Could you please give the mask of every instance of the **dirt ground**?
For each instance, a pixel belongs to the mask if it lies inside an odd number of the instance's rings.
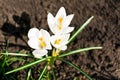
[[[27,45],[27,39],[28,41],[27,34],[28,30],[32,27],[36,27],[40,29],[42,28],[47,30],[50,31],[48,28],[47,19],[47,13],[50,12],[55,15],[61,6],[63,6],[66,8],[67,14],[75,14],[74,18],[71,24],[71,26],[75,26],[75,30],[77,30],[89,17],[94,16],[94,18],[91,22],[80,34],[75,40],[75,41],[71,43],[68,50],[70,50],[87,47],[96,46],[101,46],[104,48],[101,50],[95,50],[81,53],[76,55],[70,56],[65,57],[65,59],[70,61],[81,67],[84,70],[94,79],[97,80],[120,80],[120,0],[0,0],[0,51],[3,51],[7,45],[7,41],[9,40],[9,44],[8,48],[9,52],[15,52],[21,50],[30,50],[30,49]],[[59,64],[57,62],[55,65],[56,69],[55,70],[57,78],[57,80],[72,80],[76,77],[80,80],[87,80],[83,75],[79,73],[74,69],[63,62]],[[26,71],[21,71],[23,72],[18,72],[17,76],[18,80],[24,80],[26,76]],[[38,75],[34,73],[33,76],[37,79]]]

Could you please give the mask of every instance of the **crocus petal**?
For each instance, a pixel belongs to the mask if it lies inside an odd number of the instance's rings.
[[[42,29],[40,31],[42,35],[46,42],[50,42],[50,35],[46,30]]]
[[[70,24],[72,19],[73,19],[74,15],[75,14],[72,14],[67,16],[66,16],[63,22],[64,27],[70,26],[68,25]]]
[[[66,12],[64,7],[61,7],[58,11],[55,18],[57,19],[61,17],[66,17]]]
[[[70,39],[70,34],[65,34],[62,36],[61,37],[62,40],[60,46],[67,45],[68,41],[69,37]]]
[[[50,42],[50,35],[46,30],[42,29],[40,31],[44,39],[46,44],[47,44],[46,47],[46,49],[50,49],[49,50],[53,48],[51,47]]]
[[[55,34],[57,35],[52,35],[50,40],[52,45],[56,48],[60,47],[60,45],[55,45],[55,42],[58,38],[59,40],[59,35]]]
[[[63,50],[66,50],[67,48],[66,44],[65,46],[62,46],[57,49]]]
[[[74,27],[65,27],[62,32],[61,34],[64,34],[72,32],[74,29]]]
[[[64,34],[62,37],[63,42],[64,41],[68,41],[69,37],[70,39],[70,34]]]
[[[39,44],[39,42],[37,38],[31,38],[28,42],[28,44],[31,48],[36,49],[40,49]]]
[[[67,48],[67,46],[66,46],[68,42],[68,40],[70,36],[70,34],[55,34],[57,35],[53,35],[51,38],[51,44],[56,48],[62,50],[66,50]],[[57,42],[55,41],[60,40],[60,43],[59,41]],[[56,45],[56,43],[57,43],[57,44]]]
[[[46,47],[46,49],[51,50],[52,48],[50,43],[48,43]]]
[[[54,33],[55,19],[54,16],[50,13],[48,13],[47,18],[47,20],[50,30]]]
[[[36,37],[39,32],[40,31],[36,28],[31,28],[28,33],[28,38]]]
[[[32,52],[35,58],[41,58],[41,57],[46,55],[48,52],[47,50],[41,50],[37,49],[39,50],[35,50]]]
[[[50,13],[48,13],[47,18],[48,25],[49,24],[54,24],[54,20],[55,20],[54,16]]]

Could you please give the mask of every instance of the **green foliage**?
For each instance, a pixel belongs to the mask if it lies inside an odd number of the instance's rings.
[[[12,69],[11,64],[12,63],[15,61],[12,61],[9,63],[9,57],[6,55],[1,55],[0,58],[0,80],[16,80],[16,78],[15,74],[10,74],[6,76],[4,73],[11,70]],[[10,59],[12,60],[12,58]]]

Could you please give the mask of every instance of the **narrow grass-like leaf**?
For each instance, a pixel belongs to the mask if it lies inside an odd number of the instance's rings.
[[[46,59],[47,58],[43,58],[41,59],[28,64],[23,66],[10,71],[9,71],[4,74],[8,74],[19,71],[29,67],[41,62],[45,61]]]
[[[57,80],[56,77],[55,73],[53,68],[52,68],[53,80]]]
[[[17,61],[24,61],[26,60],[22,58],[12,57],[14,58],[9,58],[7,61],[7,63]]]
[[[78,80],[76,77],[72,80]]]
[[[58,56],[60,58],[66,56],[75,54],[80,52],[92,50],[98,49],[102,49],[102,47],[88,47],[90,48],[86,48],[74,50],[66,53],[64,53]]]
[[[3,59],[3,62],[1,66],[4,67],[5,65],[9,66],[8,62],[7,64],[8,56],[9,55],[5,55]],[[8,53],[7,50],[6,53]]]
[[[32,69],[29,69],[27,77],[27,80],[30,80],[31,70]]]
[[[25,59],[20,58],[16,57],[12,57],[14,58],[10,58],[7,60],[6,61],[7,64],[10,65],[14,62],[17,61],[25,61]]]
[[[72,40],[73,42],[73,40],[84,28],[89,24],[87,23],[91,23],[89,22],[95,17],[93,16],[91,17],[79,28],[70,38],[68,42],[68,45]]]
[[[31,57],[32,55],[25,54],[19,53],[0,53],[1,54],[6,55],[17,56],[21,56],[24,57],[22,56],[27,57],[25,56]]]
[[[44,75],[44,74],[46,70],[48,65],[46,63],[46,65],[43,70],[39,78],[37,79],[40,80],[41,80],[43,75]]]
[[[70,62],[63,59],[59,59],[62,61],[68,64],[73,67],[79,71],[84,75],[90,80],[93,80],[88,74],[77,66]]]

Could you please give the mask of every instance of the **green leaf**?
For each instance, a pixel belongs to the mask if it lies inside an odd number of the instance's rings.
[[[9,66],[10,65],[14,62],[17,61],[27,61],[25,59],[16,57],[12,57],[8,59],[7,58],[6,62]]]
[[[56,77],[55,73],[53,68],[52,68],[53,80],[57,80]]]
[[[89,24],[87,23],[91,23],[89,22],[95,17],[93,16],[91,17],[79,28],[70,38],[67,44],[69,44],[72,40],[73,42],[74,37],[75,39],[77,35]]]
[[[73,67],[79,71],[84,75],[90,80],[93,80],[88,74],[77,66],[70,62],[62,59],[59,59],[62,61],[68,64]]]
[[[5,55],[18,56],[23,56],[21,57],[25,56],[24,57],[28,56],[31,57],[32,55],[25,54],[19,53],[0,53],[4,55]]]
[[[41,80],[43,75],[44,74],[46,70],[48,65],[46,65],[43,70],[38,80]]]
[[[9,71],[4,74],[8,74],[19,71],[29,67],[41,62],[45,61],[46,59],[47,58],[43,58],[41,59],[28,64],[23,66],[10,71]]]
[[[31,70],[32,69],[29,69],[27,77],[27,80],[30,80]]]
[[[75,54],[80,52],[92,50],[98,49],[102,49],[102,47],[88,47],[90,48],[86,48],[74,50],[66,53],[64,53],[58,56],[60,58],[66,56]]]

